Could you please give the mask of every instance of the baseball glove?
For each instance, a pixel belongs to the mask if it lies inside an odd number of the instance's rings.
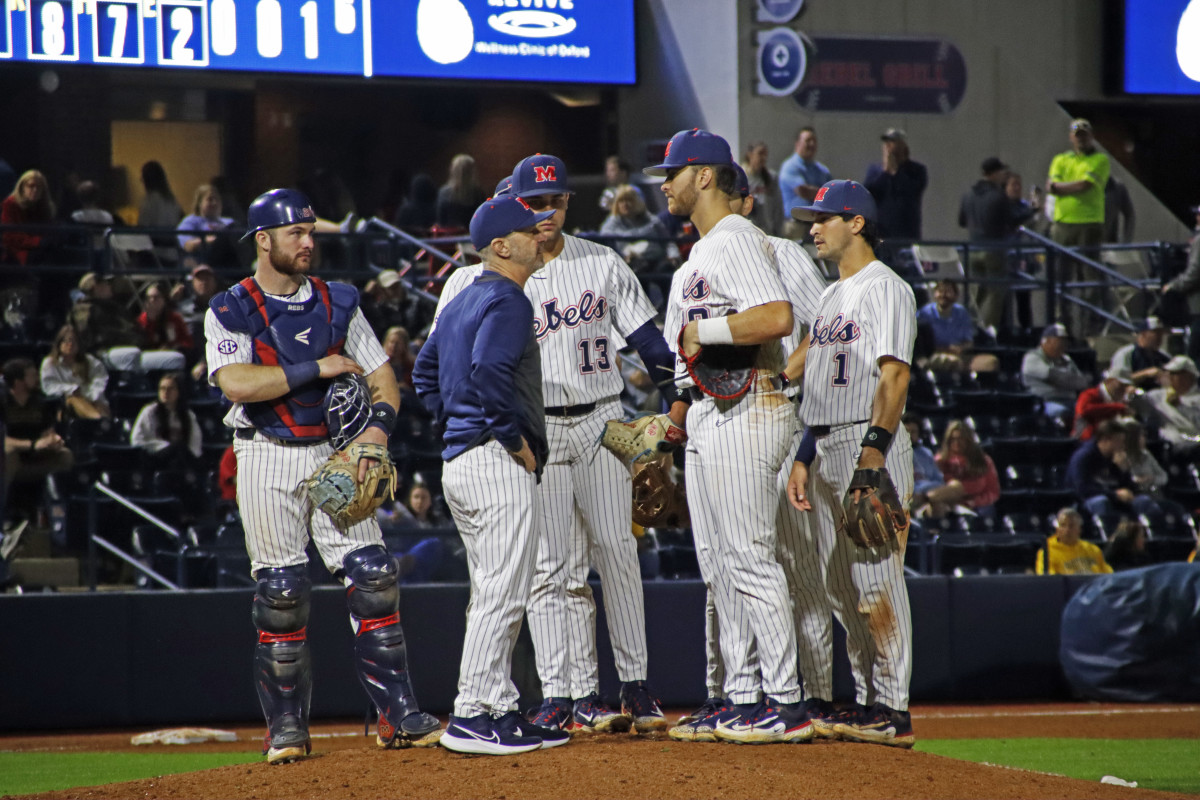
[[[674,424],[667,415],[647,412],[624,420],[607,420],[599,442],[627,465],[646,462],[657,458],[666,453],[682,449],[688,439],[684,429]]]
[[[757,375],[755,365],[760,345],[702,345],[699,351],[691,357],[684,355],[681,329],[678,351],[692,380],[701,391],[717,399],[737,399],[748,391]]]
[[[311,501],[340,525],[348,526],[369,518],[383,502],[393,497],[397,479],[395,469],[386,447],[375,443],[355,443],[342,450],[337,450],[305,481]],[[368,469],[364,481],[358,484],[359,461],[364,458],[374,459],[379,462]]]
[[[660,458],[637,464],[633,468],[633,521],[644,527],[659,527],[682,528],[689,524],[686,496],[682,485],[675,484],[670,475],[670,468],[665,460]]]
[[[872,547],[881,546],[895,541],[908,525],[908,518],[887,469],[856,469],[843,500],[844,521],[843,529],[858,547]],[[857,491],[858,499],[854,499]]]

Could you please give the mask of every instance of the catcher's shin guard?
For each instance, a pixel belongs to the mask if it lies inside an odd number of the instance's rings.
[[[268,728],[264,751],[271,763],[293,760],[307,754],[310,749],[308,726],[312,680],[311,657],[306,639],[311,584],[305,564],[281,568],[265,568],[256,572],[257,586],[251,615],[259,632],[254,659],[256,688]]]
[[[344,571],[351,584],[347,590],[347,603],[355,629],[355,665],[360,681],[379,713],[378,741],[384,747],[422,746],[434,743],[439,726],[436,718],[419,711],[408,672],[405,641],[399,618],[398,564],[383,546],[373,545],[349,553],[343,563]]]

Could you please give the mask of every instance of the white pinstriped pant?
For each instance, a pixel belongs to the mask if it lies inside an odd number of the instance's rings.
[[[796,643],[786,576],[776,556],[778,499],[777,476],[792,441],[797,422],[793,405],[780,391],[751,392],[736,401],[717,401],[706,398],[692,405],[688,418],[687,487],[696,548],[702,575],[715,603],[721,655],[726,668],[723,695],[740,704],[757,702],[764,693],[783,703],[797,702],[801,694],[797,676]]]
[[[833,699],[832,672],[832,610],[826,590],[819,547],[812,513],[797,511],[787,499],[786,488],[802,432],[797,431],[778,475],[777,485],[779,493],[777,557],[787,580],[793,620],[795,627],[800,675],[806,698]],[[723,697],[725,669],[720,657],[715,604],[709,591],[706,597],[707,668],[706,673],[706,687],[709,697]],[[756,647],[751,656],[757,660]],[[743,636],[752,636],[748,630]]]
[[[334,448],[327,442],[305,447],[279,445],[257,434],[250,440],[235,438],[233,446],[238,465],[237,502],[246,536],[247,551],[250,557],[252,574],[261,568],[289,566],[306,563],[308,559],[305,549],[310,536],[321,558],[331,573],[341,569],[344,556],[365,546],[383,543],[380,528],[374,516],[348,527],[339,527],[331,517],[313,506],[302,483],[327,460]]]
[[[648,669],[643,594],[636,542],[631,533],[632,500],[630,471],[615,456],[598,444],[606,420],[624,416],[618,399],[614,399],[579,417],[545,417],[550,454],[539,492],[543,529],[527,613],[544,697],[582,698],[599,690],[595,600],[587,581],[589,565],[594,566],[602,581],[607,623],[618,675],[621,681],[644,680]]]
[[[512,654],[527,603],[541,525],[537,496],[538,490],[535,474],[529,473],[494,439],[482,445],[473,447],[445,464],[443,472],[443,491],[466,550],[471,589],[454,714],[465,718],[487,712],[495,716],[515,709],[519,693],[511,677]]]
[[[847,632],[847,649],[855,681],[857,702],[866,705],[879,701],[896,710],[907,710],[912,667],[912,629],[909,599],[904,578],[904,553],[908,535],[895,544],[877,548],[860,548],[836,528],[843,514],[842,501],[856,466],[868,422],[836,427],[828,436],[819,439],[809,478],[809,494],[814,506],[818,546],[826,558],[824,566],[832,609]],[[913,488],[913,466],[911,442],[905,434],[895,436],[884,462],[906,510],[910,502]]]

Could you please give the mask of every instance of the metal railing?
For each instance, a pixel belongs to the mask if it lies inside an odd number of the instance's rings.
[[[179,531],[164,521],[114,490],[101,481],[96,481],[92,486],[88,496],[88,544],[87,567],[89,590],[97,590],[99,568],[97,547],[103,549],[168,590],[179,591],[187,581],[185,576],[187,543]],[[99,523],[99,497],[105,495],[165,532],[179,545],[176,581],[172,581],[139,560],[136,556],[125,551],[98,533]]]

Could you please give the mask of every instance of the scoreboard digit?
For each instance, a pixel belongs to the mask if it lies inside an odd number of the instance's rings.
[[[78,15],[73,0],[28,0],[26,7],[26,41],[28,58],[32,60],[55,61],[79,61]]]
[[[145,64],[145,51],[142,0],[98,0],[91,8],[93,49],[92,60],[98,63]]]
[[[208,6],[206,0],[160,0],[157,5],[156,30],[158,64],[163,66],[186,67],[205,67],[209,65],[209,29]]]

